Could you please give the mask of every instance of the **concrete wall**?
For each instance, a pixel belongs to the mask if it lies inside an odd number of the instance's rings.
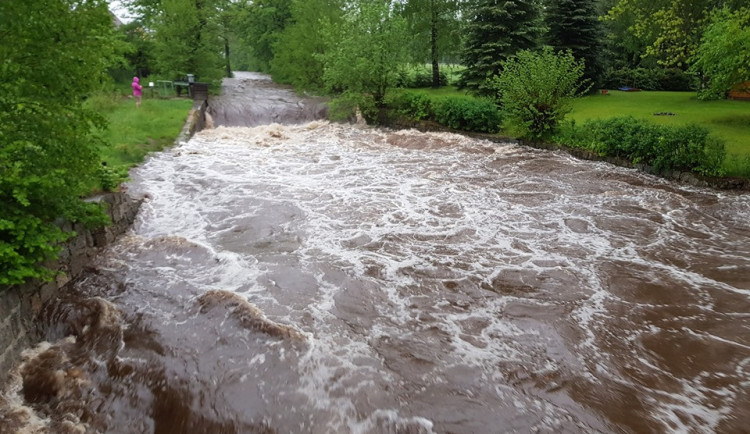
[[[78,235],[64,244],[59,259],[52,263],[52,268],[61,272],[53,282],[32,281],[23,285],[11,286],[0,286],[0,387],[7,381],[8,371],[19,362],[21,351],[39,342],[42,332],[35,327],[34,319],[44,303],[52,299],[70,282],[82,272],[91,259],[97,255],[99,249],[111,243],[131,226],[142,201],[133,199],[124,193],[110,193],[90,198],[90,201],[105,203],[112,222],[108,227],[89,230],[79,224],[64,223],[63,229],[75,231]]]
[[[193,135],[206,127],[207,119],[208,100],[195,100],[193,106],[190,111],[187,120],[175,142],[177,144],[184,141],[188,141]]]

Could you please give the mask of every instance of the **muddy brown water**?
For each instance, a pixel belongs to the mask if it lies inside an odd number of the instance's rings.
[[[472,139],[452,134],[388,130],[307,120],[309,115],[287,90],[275,88],[265,77],[249,74],[233,79],[213,115],[218,128],[203,131],[188,142],[153,156],[133,173],[127,189],[147,198],[132,231],[106,250],[72,290],[44,310],[49,342],[28,351],[27,361],[1,400],[0,432],[229,433],[576,433],[749,432],[750,408],[750,196],[686,187],[608,164],[576,160],[564,154]],[[257,124],[256,111],[291,112],[288,125],[272,124],[235,128],[220,125]]]

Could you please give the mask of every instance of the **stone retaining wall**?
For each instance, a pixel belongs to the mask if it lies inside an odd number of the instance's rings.
[[[77,232],[77,236],[65,243],[58,259],[50,267],[61,272],[53,282],[34,281],[21,285],[0,287],[0,386],[5,384],[10,370],[19,362],[21,351],[39,342],[41,338],[41,331],[35,327],[34,319],[44,303],[54,298],[63,288],[83,271],[85,267],[101,248],[111,243],[131,226],[142,202],[132,198],[125,193],[109,193],[87,199],[107,204],[107,212],[113,222],[110,226],[89,230],[82,225],[66,223],[62,226],[65,230]]]
[[[188,115],[187,120],[175,142],[175,144],[179,144],[180,142],[187,141],[196,133],[205,128],[207,123],[207,118],[208,100],[195,100],[193,106]]]

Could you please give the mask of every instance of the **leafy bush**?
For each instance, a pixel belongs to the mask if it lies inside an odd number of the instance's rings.
[[[434,111],[434,120],[441,124],[457,130],[492,133],[495,133],[499,131],[502,118],[499,111],[494,103],[490,100],[465,97],[445,97],[440,99],[432,104]]]
[[[582,85],[581,79],[583,75],[584,66],[582,62],[576,61],[570,51],[556,53],[548,47],[540,52],[526,50],[518,52],[516,56],[503,62],[503,73],[489,80],[489,86],[495,89],[504,119],[521,136],[540,138],[553,133],[557,125],[571,109],[572,99],[586,92],[588,88]]]
[[[432,70],[420,67],[420,68],[412,70],[405,69],[398,72],[394,85],[401,88],[427,88],[432,87]],[[448,76],[442,68],[439,72],[439,82],[440,86],[447,86],[449,82]]]
[[[113,191],[119,186],[120,182],[120,177],[117,171],[108,166],[103,164],[103,165],[99,167],[98,174],[99,181],[102,191]]]
[[[494,103],[489,100],[470,97],[445,96],[441,97],[432,96],[424,92],[410,92],[406,91],[398,94],[389,101],[390,108],[399,114],[413,120],[421,121],[426,120],[433,121],[453,129],[466,131],[494,133],[499,131],[502,119],[499,111]]]
[[[687,72],[674,68],[623,68],[621,69],[611,69],[605,72],[602,82],[602,88],[615,89],[622,87],[635,87],[644,90],[679,91],[688,91],[697,88],[697,78]]]
[[[653,166],[655,170],[662,172],[670,170],[693,171],[703,174],[717,176],[725,174],[722,166],[725,156],[724,143],[710,136],[706,128],[695,125],[690,125],[679,127],[662,126],[629,117],[622,117],[603,120],[587,121],[582,127],[577,127],[573,124],[562,133],[556,136],[554,140],[567,145],[588,149],[604,156],[612,156],[624,158],[636,164],[641,163]]]
[[[328,110],[328,117],[331,121],[338,122],[350,120],[350,121],[354,119],[358,108],[358,100],[350,94],[342,94],[337,97],[330,100]]]
[[[420,92],[402,92],[390,102],[391,106],[397,110],[399,114],[418,121],[434,119],[435,115],[433,108],[433,101],[430,95]]]
[[[433,76],[431,70],[418,70],[414,75],[413,80],[408,87],[417,88],[424,88],[431,87],[433,83]],[[448,85],[448,80],[447,76],[444,71],[439,71],[439,82],[440,86],[444,86]]]

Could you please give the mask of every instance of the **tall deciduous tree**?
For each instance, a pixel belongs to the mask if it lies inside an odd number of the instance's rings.
[[[699,96],[704,99],[723,98],[733,86],[745,81],[750,81],[750,8],[745,8],[732,12],[728,8],[715,11],[712,15],[711,21],[704,34],[700,45],[697,50],[693,70],[703,75],[706,79],[706,87],[699,92]]]
[[[291,17],[292,0],[240,0],[238,5],[237,28],[242,42],[251,48],[253,62],[252,67],[263,72],[269,72],[275,53],[275,45],[281,36]]]
[[[292,3],[290,22],[283,31],[274,47],[274,56],[271,62],[271,73],[275,81],[291,84],[300,89],[321,90],[326,86],[323,80],[324,62],[324,56],[328,49],[330,41],[326,40],[326,32],[331,28],[337,28],[342,24],[344,0],[296,0]]]
[[[220,17],[224,0],[130,0],[131,8],[143,17],[144,22],[154,32],[153,37],[155,48],[155,62],[157,71],[166,76],[174,78],[183,77],[187,74],[195,74],[199,80],[217,84],[222,77],[225,63],[222,57],[224,46],[220,34]]]
[[[440,87],[440,72],[439,67],[442,56],[459,54],[460,48],[460,39],[459,35],[460,23],[460,8],[463,2],[459,0],[410,0],[403,4],[402,12],[409,25],[410,38],[413,60],[420,62],[430,62],[432,69],[432,87]]]
[[[406,60],[406,51],[404,41],[407,37],[407,29],[405,20],[394,12],[392,2],[388,0],[360,0],[349,8],[340,27],[329,26],[328,38],[330,47],[324,57],[324,80],[328,90],[356,96],[364,95],[368,98],[360,103],[370,101],[377,110],[384,106],[386,90],[394,84],[396,72]]]
[[[130,49],[125,54],[125,58],[131,74],[134,73],[141,77],[150,75],[151,71],[154,66],[154,45],[153,36],[144,26],[140,21],[134,21],[124,25],[119,30],[126,42],[130,44]]]
[[[602,70],[599,60],[602,34],[594,0],[549,0],[546,10],[545,18],[548,28],[547,43],[557,51],[563,51],[570,50],[575,59],[584,60],[584,78],[595,84],[598,80]]]
[[[85,97],[99,87],[108,67],[114,64],[117,44],[114,34],[113,21],[105,0],[15,0],[0,2],[0,60],[0,284],[18,283],[30,277],[45,276],[42,262],[55,256],[59,249],[56,243],[68,237],[54,222],[62,216],[72,220],[88,220],[93,217],[103,218],[101,213],[79,199],[93,185],[99,166],[98,141],[91,131],[93,125],[103,127],[103,118],[83,107]]]
[[[487,80],[501,72],[502,62],[521,50],[536,48],[543,33],[541,6],[538,0],[510,0],[506,1],[490,0],[476,0],[467,17],[467,26],[465,34],[465,46],[463,52],[463,58],[466,68],[462,76],[462,84],[480,93],[492,93],[486,85]]]
[[[734,10],[746,4],[746,0],[619,0],[607,14],[607,19],[615,21],[625,19],[629,21],[628,32],[640,40],[646,48],[645,56],[650,56],[663,66],[687,69],[694,54],[712,11],[718,8],[725,7]]]

